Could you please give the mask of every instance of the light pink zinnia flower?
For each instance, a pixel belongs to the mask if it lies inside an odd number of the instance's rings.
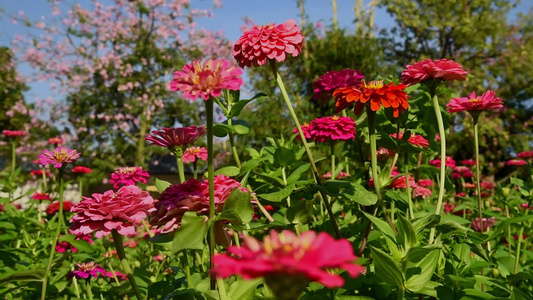
[[[518,153],[518,157],[521,158],[533,158],[533,151],[526,151]]]
[[[527,164],[527,162],[523,160],[516,159],[512,159],[508,161],[507,160],[506,165],[511,166],[522,166]]]
[[[116,193],[112,190],[107,191],[103,194],[94,193],[91,197],[83,197],[83,200],[72,207],[71,212],[76,214],[70,221],[71,225],[70,232],[77,235],[88,234],[94,232],[97,239],[111,234],[112,230],[116,230],[120,235],[132,235],[136,233],[135,226],[141,223],[141,221],[147,217],[147,214],[153,210],[154,200],[147,191],[142,191],[139,187],[130,185],[120,188]]]
[[[54,168],[61,168],[64,164],[69,163],[75,160],[80,157],[80,153],[75,150],[72,150],[65,147],[59,147],[51,151],[47,150],[43,150],[38,156],[41,165],[53,164]]]
[[[413,65],[407,65],[405,70],[401,73],[401,79],[406,85],[411,85],[428,80],[439,80],[454,81],[454,80],[461,81],[465,81],[467,73],[460,64],[455,62],[452,60],[443,59],[435,60],[427,59],[422,61],[414,63]]]
[[[424,199],[425,199],[431,196],[432,194],[432,193],[431,189],[416,185],[413,191],[413,198],[420,197]]]
[[[279,62],[285,61],[287,54],[297,57],[301,53],[302,45],[304,38],[299,29],[296,23],[293,19],[289,19],[283,24],[278,25],[274,24],[270,24],[258,27],[254,26],[251,30],[245,31],[235,44],[233,50],[233,55],[241,67],[261,66],[267,62],[267,59],[274,59]]]
[[[184,66],[182,70],[174,72],[174,77],[170,84],[171,91],[181,91],[184,98],[193,101],[200,97],[204,100],[207,100],[211,97],[217,97],[221,95],[223,90],[239,90],[243,82],[241,77],[242,73],[242,69],[231,66],[230,62],[224,59],[213,60],[209,59],[202,64],[201,61],[195,61],[190,64]]]
[[[475,92],[471,93],[470,97],[466,97],[454,98],[447,104],[447,112],[453,113],[456,112],[469,111],[467,112],[480,111],[490,109],[500,108],[503,107],[503,102],[501,98],[495,97],[495,93],[489,90],[480,96],[476,96]]]
[[[329,100],[331,100],[333,92],[338,88],[343,87],[353,86],[359,84],[364,77],[361,71],[349,69],[338,71],[330,71],[325,74],[321,76],[313,82],[314,94],[313,99],[317,100],[317,99],[323,102]]]
[[[141,182],[145,184],[150,176],[148,172],[142,169],[142,167],[121,167],[117,169],[111,174],[111,178],[109,181],[109,183],[113,184],[113,188],[117,188],[123,185],[127,186],[136,184],[136,182]]]
[[[195,159],[200,159],[204,161],[206,161],[208,156],[207,151],[205,147],[199,147],[194,146],[187,148],[184,152],[183,157],[183,161],[186,162],[194,162],[197,160]]]
[[[13,130],[2,130],[2,134],[7,137],[20,137],[26,135],[26,133],[25,131],[17,130],[11,131]]]
[[[218,254],[213,257],[214,267],[211,272],[218,277],[224,278],[234,275],[239,275],[246,279],[264,277],[271,288],[276,288],[271,284],[279,280],[285,281],[289,276],[301,282],[301,277],[305,277],[311,281],[316,281],[329,288],[340,287],[344,285],[344,279],[340,276],[327,270],[332,269],[339,269],[346,270],[353,279],[366,270],[362,266],[355,264],[356,257],[353,253],[352,247],[349,241],[345,239],[335,240],[325,231],[318,234],[313,231],[306,231],[298,237],[292,231],[284,230],[279,234],[272,229],[269,236],[264,237],[262,244],[253,237],[245,236],[242,247],[231,246],[226,254]]]
[[[318,118],[310,122],[310,133],[312,138],[317,142],[327,142],[339,140],[344,141],[349,140],[353,140],[355,137],[356,125],[354,120],[349,117],[329,116],[327,117]]]
[[[161,131],[152,131],[152,134],[148,134],[145,140],[150,141],[151,145],[155,145],[164,147],[168,148],[171,152],[175,152],[177,148],[182,148],[187,145],[191,144],[204,134],[207,132],[204,126],[199,127],[194,125],[187,127],[169,128],[163,127]]]

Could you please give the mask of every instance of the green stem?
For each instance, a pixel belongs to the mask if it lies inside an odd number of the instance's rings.
[[[180,183],[182,183],[185,181],[184,168],[183,160],[182,155],[178,156],[179,153],[176,152],[177,163],[178,173]],[[182,151],[181,152],[182,154]]]
[[[287,179],[285,169],[285,167],[282,167],[281,169],[283,182],[285,187],[286,185],[287,187]],[[287,199],[287,206],[289,207],[291,206],[291,202],[290,195],[288,195],[286,201]]]
[[[206,110],[207,136],[208,166],[209,197],[209,220],[213,220],[215,213],[214,190],[214,177],[213,154],[213,99],[211,98],[205,102]],[[215,230],[214,225],[209,227],[209,246],[210,268],[211,269],[214,267],[213,262],[213,258],[215,247]],[[211,290],[215,290],[215,278],[211,276],[210,279],[210,284]]]
[[[405,289],[403,287],[399,287],[398,290],[398,295],[397,299],[399,300],[403,300],[404,299]]]
[[[196,160],[193,163],[193,178],[196,179],[197,179],[197,175],[198,171],[197,165],[198,159],[194,159]]]
[[[284,85],[282,78],[277,69],[276,60],[270,60],[270,63],[273,74],[275,76],[277,84],[280,89],[282,95],[286,105],[293,120],[294,121],[309,160],[310,161],[315,180],[318,185],[322,185],[320,176],[314,160],[313,156],[306,139],[297,116],[292,105],[289,97]],[[326,194],[321,190],[320,195],[325,206],[328,212],[328,214],[337,238],[341,238],[340,230],[329,201]]]
[[[374,185],[378,199],[378,202],[381,207],[385,217],[387,221],[390,225],[396,234],[397,232],[396,228],[388,212],[385,204],[382,197],[381,191],[381,187],[379,178],[378,174],[377,155],[377,151],[375,125],[375,117],[376,113],[369,108],[368,107],[367,112],[369,127],[370,142],[371,162],[372,176],[374,181]]]
[[[481,195],[480,178],[480,173],[479,150],[478,127],[478,116],[474,116],[474,135],[475,149],[476,171],[476,190],[478,201],[478,216],[480,220],[480,229],[482,233],[484,232],[483,211],[483,203]]]
[[[44,188],[45,193],[47,190],[47,181],[46,170],[43,166],[43,168],[41,168],[42,172],[42,176]]]
[[[123,239],[121,235],[114,229],[112,231],[113,240],[119,257],[121,265],[136,296],[138,300],[144,299],[136,283],[134,275],[132,270],[126,257],[123,245]]]
[[[335,151],[335,145],[333,141],[331,141],[331,179],[334,180],[336,179],[336,175],[335,160],[335,154],[334,149]]]
[[[442,207],[443,202],[443,198],[445,190],[445,176],[446,168],[445,170],[446,150],[446,139],[444,125],[441,112],[440,107],[436,93],[433,90],[433,95],[432,99],[433,105],[437,120],[440,138],[440,155],[441,161],[440,166],[440,170],[439,191],[437,205],[435,211],[435,215],[440,215]],[[435,236],[435,227],[432,227],[430,231],[429,244],[433,243]]]
[[[188,288],[192,288],[192,285],[190,268],[188,260],[188,257],[187,250],[183,250],[184,262],[186,274],[187,282],[187,286]]]
[[[11,144],[12,148],[11,166],[11,177],[13,177],[14,172],[15,174],[16,164],[16,142],[14,139]]]
[[[52,244],[51,250],[48,261],[47,267],[44,275],[41,296],[42,300],[46,299],[47,286],[51,271],[53,262],[54,255],[56,251],[56,247],[57,243],[60,233],[62,225],[63,219],[63,204],[64,182],[63,177],[64,171],[64,167],[58,168],[59,190],[59,208],[57,222],[57,227]]]
[[[519,262],[520,258],[521,246],[523,240],[523,236],[524,226],[522,226],[519,231],[517,248],[515,257],[515,261],[513,273],[516,274],[518,271]]]
[[[408,199],[409,211],[411,220],[412,219],[414,219],[413,201],[412,201],[410,185],[409,178],[409,164],[408,153],[405,153],[404,156],[405,171],[406,185],[406,190]]]
[[[89,300],[93,300],[93,296],[91,286],[90,280],[88,278],[86,281],[86,289],[87,295]]]
[[[511,224],[509,223],[507,228],[507,232],[508,248],[509,255],[511,255],[512,251],[512,247],[511,245],[512,239],[511,228]],[[506,202],[505,206],[506,214],[507,218],[510,218],[510,213],[508,204]]]
[[[233,156],[234,156],[234,158],[238,168],[240,169],[242,166],[237,150],[234,139],[234,134],[230,132],[229,134],[229,138]],[[231,125],[231,119],[228,119],[228,125]]]
[[[79,186],[80,198],[80,202],[83,198],[83,181],[82,177],[79,177]]]

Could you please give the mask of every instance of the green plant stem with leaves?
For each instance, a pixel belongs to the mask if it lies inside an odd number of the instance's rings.
[[[438,199],[435,211],[435,215],[440,215],[443,203],[443,198],[445,190],[445,175],[446,169],[445,165],[446,157],[446,139],[444,125],[441,112],[440,105],[438,101],[438,97],[436,93],[436,87],[431,91],[432,101],[437,120],[439,133],[440,137],[440,171],[439,190]],[[429,244],[431,244],[434,242],[435,234],[435,227],[432,227],[430,231]]]
[[[476,191],[478,202],[478,216],[480,220],[480,228],[482,233],[484,232],[483,209],[483,203],[481,195],[480,176],[481,176],[479,156],[479,146],[478,127],[479,113],[472,114],[474,121],[474,141],[475,145],[476,175]],[[490,252],[490,245],[489,250]]]
[[[118,233],[114,228],[112,231],[113,240],[119,259],[120,259],[120,263],[124,272],[127,276],[129,282],[138,300],[142,300],[144,298],[139,289],[134,277],[133,272],[127,259],[125,254],[122,235]]]
[[[304,134],[297,116],[295,112],[287,92],[281,76],[278,71],[276,61],[274,60],[270,60],[270,64],[273,74],[276,79],[277,84],[280,89],[282,95],[286,105],[293,120],[294,121],[309,160],[310,161],[315,180],[318,185],[322,185],[319,173],[318,172],[313,155],[310,149]],[[326,194],[321,190],[319,193],[328,213],[331,222],[337,238],[341,237],[339,226],[336,220],[330,203],[328,199]]]
[[[214,190],[214,177],[213,154],[213,99],[211,98],[205,101],[206,113],[207,136],[208,168],[209,197],[209,219],[211,223],[214,219],[215,213]],[[214,223],[209,226],[208,238],[209,244],[210,268],[211,270],[214,266],[213,261],[213,257],[215,249],[215,232]],[[215,290],[215,281],[212,276],[210,279],[210,284],[211,290]]]
[[[48,282],[50,276],[53,263],[53,259],[56,251],[56,247],[59,237],[64,217],[63,216],[63,208],[64,180],[63,178],[65,165],[58,169],[59,191],[59,208],[57,222],[57,228],[53,240],[48,261],[45,273],[43,278],[43,282],[41,294],[41,298],[42,300],[46,299],[46,295]]]

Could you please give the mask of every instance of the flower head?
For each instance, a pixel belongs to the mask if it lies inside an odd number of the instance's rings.
[[[372,111],[378,111],[382,105],[386,108],[392,108],[394,117],[398,117],[400,112],[402,112],[408,108],[408,94],[403,90],[407,87],[403,84],[395,85],[391,83],[385,84],[381,81],[372,81],[367,84],[363,79],[360,84],[356,86],[346,87],[337,89],[333,94],[336,101],[336,112],[342,111],[353,103],[355,104],[354,113],[359,116],[368,101]]]
[[[288,54],[296,58],[301,53],[302,45],[304,38],[299,29],[296,23],[293,19],[289,19],[283,24],[269,24],[262,26],[255,26],[251,29],[244,32],[242,36],[236,42],[233,49],[233,55],[237,61],[240,67],[260,66],[265,64],[268,59],[274,59],[279,62],[284,61]]]
[[[241,77],[242,73],[242,69],[231,66],[230,62],[224,59],[218,59],[214,60],[208,59],[202,65],[201,61],[195,61],[190,64],[184,66],[182,70],[174,72],[174,77],[170,84],[171,91],[181,91],[184,98],[193,101],[200,97],[204,100],[207,100],[211,97],[217,97],[221,95],[223,90],[239,90],[243,82]]]
[[[402,73],[401,78],[404,84],[411,85],[429,80],[461,81],[465,81],[467,73],[460,64],[455,62],[452,60],[443,59],[435,60],[428,59],[415,63],[412,65],[407,65],[406,68]]]
[[[59,147],[51,151],[47,150],[43,150],[38,156],[41,165],[52,164],[56,168],[61,168],[64,164],[69,163],[75,160],[80,157],[80,153],[75,150],[72,150],[65,147]]]
[[[417,183],[417,185],[424,187],[431,186],[433,186],[433,181],[430,179],[419,179]]]
[[[197,160],[195,159],[200,159],[204,161],[206,161],[208,156],[207,151],[205,147],[201,147],[194,146],[187,148],[184,152],[183,157],[183,161],[186,162],[194,162]]]
[[[49,215],[53,215],[57,213],[59,211],[59,207],[60,205],[59,201],[57,201],[49,204],[46,209],[46,213]],[[63,212],[67,212],[70,211],[74,204],[70,201],[64,201],[63,204]]]
[[[73,271],[69,274],[69,277],[75,277],[78,279],[82,279],[97,278],[99,274],[103,276],[104,277],[106,277],[106,271],[99,265],[95,264],[95,262],[89,262],[87,263],[78,263],[77,265],[77,269]]]
[[[356,126],[355,122],[352,118],[348,117],[329,116],[327,117],[318,118],[310,122],[310,134],[313,139],[317,142],[325,142],[339,140],[352,140],[355,138],[355,134]]]
[[[463,160],[462,159],[461,164],[467,166],[472,166],[476,165],[476,161],[473,159],[465,159],[467,160]]]
[[[325,74],[321,76],[313,82],[314,94],[313,99],[317,100],[317,99],[323,102],[331,99],[333,92],[337,89],[343,87],[354,86],[360,83],[360,81],[364,78],[363,74],[358,70],[347,69],[339,71],[330,71]]]
[[[306,123],[301,125],[301,128],[304,134],[305,140],[310,139],[312,138],[311,133],[311,129],[310,124]],[[293,133],[297,134],[296,137],[296,139],[301,139],[300,134],[299,136],[298,128],[295,128],[293,131]]]
[[[117,169],[111,174],[111,178],[109,181],[109,183],[113,184],[113,188],[117,188],[123,185],[127,186],[136,184],[136,182],[141,182],[145,184],[150,176],[148,172],[142,169],[142,167],[121,167]]]
[[[39,169],[40,170],[34,170],[30,171],[30,174],[34,176],[39,177],[43,176],[43,170]],[[45,172],[45,176],[47,176],[47,177],[51,176],[51,174],[47,169]]]
[[[457,166],[453,168],[454,172],[452,176],[454,179],[465,178],[470,178],[474,177],[474,175],[471,171],[469,167],[465,166]]]
[[[511,166],[522,166],[527,164],[527,162],[523,160],[517,159],[511,159],[506,162],[506,165]]]
[[[218,277],[225,278],[234,275],[239,275],[246,279],[264,277],[271,280],[277,277],[289,276],[295,278],[302,277],[312,281],[317,281],[329,288],[344,286],[344,279],[340,276],[327,271],[330,269],[345,269],[351,277],[356,277],[365,270],[362,266],[355,264],[356,257],[353,253],[351,243],[347,239],[335,240],[327,233],[323,232],[317,234],[312,231],[306,231],[298,237],[292,231],[284,230],[279,235],[273,229],[268,236],[264,237],[262,244],[254,238],[249,236],[244,237],[244,241],[242,247],[231,246],[226,254],[218,254],[213,257],[214,265],[212,272]]]
[[[33,195],[31,197],[32,200],[42,201],[47,200],[52,201],[52,199],[49,194],[45,193],[46,192],[41,192],[35,191]]]
[[[135,226],[139,224],[153,209],[154,200],[148,192],[142,191],[139,187],[130,185],[119,189],[116,193],[112,190],[107,191],[103,194],[94,193],[91,197],[83,197],[82,201],[74,205],[71,210],[75,214],[70,221],[71,225],[70,232],[77,235],[95,232],[95,236],[98,238],[109,235],[113,229],[122,235],[131,235],[136,233]]]
[[[343,178],[351,176],[351,175],[345,172],[340,172],[336,177],[337,180],[343,179]],[[321,177],[324,179],[331,179],[332,175],[330,171],[328,171],[328,172],[322,175]]]
[[[476,217],[472,223],[472,225],[473,229],[479,232],[486,232],[488,228],[492,228],[494,225],[496,221],[496,219],[495,217],[485,218],[480,219],[478,216],[477,219]],[[483,224],[482,226],[480,225]]]
[[[7,137],[20,137],[26,135],[26,133],[25,131],[17,130],[11,131],[13,130],[2,130],[2,134]]]
[[[92,169],[84,166],[77,166],[72,169],[72,173],[83,174],[87,174],[92,172]]]
[[[518,157],[521,158],[533,158],[533,151],[526,151],[518,153]]]
[[[59,145],[63,143],[63,139],[62,139],[59,137],[54,137],[49,139],[48,138],[48,143],[51,145]]]
[[[431,196],[432,194],[432,193],[431,189],[417,185],[413,190],[413,198],[420,197],[424,199],[425,199]]]
[[[447,105],[447,111],[451,113],[458,112],[467,111],[472,112],[485,110],[499,108],[503,107],[503,102],[501,98],[495,97],[495,93],[489,90],[480,96],[476,96],[476,92],[472,92],[470,96],[468,97],[453,98]]]
[[[456,166],[456,162],[455,161],[452,157],[448,156],[446,156],[445,161],[445,166],[448,167],[453,168]],[[436,167],[440,169],[440,156],[438,159],[431,160],[430,159],[429,164]]]
[[[415,146],[422,148],[428,148],[429,146],[429,142],[423,136],[414,134],[415,133],[411,133],[411,135],[407,141],[409,143]],[[390,136],[394,138],[396,138],[401,141],[403,138],[403,132],[400,132],[399,134],[399,138],[397,138],[397,134],[395,133],[391,134]]]
[[[190,144],[191,144],[204,134],[207,132],[204,126],[199,127],[194,125],[187,127],[169,128],[163,127],[161,131],[152,131],[152,134],[148,134],[145,140],[150,141],[152,145],[167,147],[171,152],[175,152],[178,148],[182,148]]]

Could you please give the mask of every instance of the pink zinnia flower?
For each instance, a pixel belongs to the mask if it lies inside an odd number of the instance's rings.
[[[142,167],[121,167],[117,169],[111,174],[111,178],[109,181],[109,183],[113,184],[113,188],[117,188],[123,185],[127,186],[136,184],[136,182],[141,182],[145,184],[150,176],[148,172],[142,169]]]
[[[182,70],[174,72],[174,77],[170,84],[171,91],[181,91],[184,98],[193,101],[200,97],[204,100],[207,100],[211,97],[217,97],[221,95],[223,90],[239,90],[243,82],[241,77],[243,70],[232,66],[230,62],[224,59],[218,59],[214,60],[208,59],[202,65],[201,61],[196,61],[184,66]]]
[[[453,168],[456,166],[456,162],[455,161],[452,157],[448,156],[446,156],[445,162],[445,166],[448,167]],[[440,157],[437,159],[429,161],[429,164],[436,167],[440,169]]]
[[[472,223],[472,225],[473,229],[479,232],[486,232],[488,228],[492,228],[494,225],[496,221],[496,219],[495,217],[485,218],[480,219],[478,216],[477,219],[476,217]],[[482,220],[483,226],[482,228],[481,224],[481,220]]]
[[[344,141],[349,140],[353,140],[355,136],[356,125],[354,120],[349,117],[328,116],[326,117],[318,118],[310,122],[310,133],[312,138],[317,142],[327,142],[339,140]]]
[[[59,137],[54,137],[49,139],[48,138],[48,143],[51,145],[59,145],[63,143],[63,139],[62,139]]]
[[[60,207],[59,201],[58,201],[51,203],[47,206],[46,211],[46,212],[48,215],[52,215],[56,214],[59,210],[59,205]],[[72,210],[71,209],[73,206],[73,202],[69,201],[64,201],[63,204],[63,212],[67,212]]]
[[[533,151],[526,151],[518,153],[518,157],[521,158],[533,158]]]
[[[32,194],[31,199],[41,201],[47,200],[52,201],[52,199],[49,194],[45,193],[46,192],[41,192],[35,191],[33,195]]]
[[[191,144],[204,134],[206,133],[205,127],[199,127],[194,125],[189,127],[169,128],[163,127],[161,131],[152,131],[152,134],[148,134],[145,140],[150,141],[151,145],[155,145],[165,147],[169,149],[170,151],[175,152],[178,148],[182,148],[187,145]]]
[[[422,61],[414,63],[413,65],[407,65],[405,70],[401,73],[401,79],[406,85],[411,85],[428,80],[439,80],[454,81],[454,80],[461,81],[465,81],[467,73],[460,64],[455,62],[452,60],[443,59],[435,60],[427,59]]]
[[[69,163],[75,160],[80,157],[80,153],[75,150],[72,150],[65,147],[59,147],[51,151],[47,150],[43,150],[38,156],[41,165],[53,164],[54,168],[61,168],[64,164]]]
[[[343,87],[353,86],[359,84],[362,79],[364,78],[363,74],[358,70],[346,69],[339,71],[330,71],[325,74],[321,76],[313,82],[314,94],[313,99],[317,100],[318,99],[323,102],[329,100],[331,100],[333,92],[338,88]]]
[[[109,235],[113,229],[122,235],[131,235],[136,234],[135,226],[141,223],[153,209],[154,199],[150,196],[149,192],[143,191],[138,186],[129,185],[119,189],[116,193],[111,190],[107,191],[103,194],[94,193],[91,197],[83,197],[82,201],[74,205],[71,210],[75,214],[70,221],[71,225],[70,232],[77,235],[95,233],[96,239]]]
[[[183,157],[183,161],[186,162],[194,162],[197,160],[195,159],[200,159],[204,161],[206,161],[208,156],[207,151],[205,147],[199,147],[194,146],[187,148],[184,152]]]
[[[432,194],[432,193],[431,189],[416,185],[413,191],[413,198],[420,197],[424,199],[425,199],[431,196]]]
[[[72,173],[85,174],[91,173],[92,171],[92,169],[84,166],[77,166],[72,169]]]
[[[99,265],[95,264],[95,262],[89,262],[87,263],[81,263],[77,264],[77,269],[71,272],[69,275],[70,278],[75,277],[78,279],[82,279],[97,278],[99,274],[103,276],[104,277],[106,277],[107,272]]]
[[[476,187],[476,185],[474,183],[464,182],[462,185],[464,189],[475,189]]]
[[[304,134],[306,140],[311,139],[312,139],[311,133],[311,129],[310,124],[309,124],[306,123],[301,125],[301,128]],[[295,128],[292,132],[296,134],[296,139],[301,139],[300,135],[298,131],[298,128]]]
[[[316,281],[329,288],[340,287],[344,285],[344,281],[341,276],[327,271],[331,269],[342,269],[347,271],[350,276],[354,278],[365,271],[364,267],[353,263],[357,258],[354,254],[350,243],[347,239],[335,240],[325,231],[317,234],[313,231],[306,231],[298,237],[292,231],[284,230],[279,234],[272,229],[269,236],[264,237],[262,244],[253,237],[245,236],[242,247],[231,246],[226,254],[218,254],[213,257],[214,265],[212,272],[218,277],[224,278],[234,275],[239,275],[246,279],[264,277],[271,288],[276,286],[268,283],[274,283],[278,280],[284,281],[291,277],[297,280],[302,277],[306,277],[309,281]]]
[[[465,159],[467,160],[463,160],[462,159],[461,164],[467,166],[472,166],[476,165],[476,164],[475,160],[471,159]]]
[[[336,179],[343,179],[343,178],[351,176],[351,175],[345,172],[339,172],[341,173],[337,174]],[[325,179],[331,179],[332,175],[331,172],[328,171],[328,172],[322,175],[322,178]]]
[[[26,133],[25,131],[17,130],[11,131],[13,130],[2,130],[2,134],[7,137],[20,137],[26,135]]]
[[[430,179],[419,179],[417,184],[420,186],[424,187],[431,186],[433,185],[433,181]]]
[[[512,159],[508,161],[507,160],[506,165],[511,166],[522,166],[527,164],[527,162],[523,160],[516,159]]]
[[[474,176],[470,169],[471,168],[469,168],[465,166],[457,166],[453,168],[454,172],[452,176],[452,178],[456,179],[463,178],[471,178]]]
[[[429,146],[429,142],[423,136],[412,133],[407,142],[415,146],[423,148],[428,148]],[[403,138],[403,132],[400,132],[399,137],[398,139],[396,133],[391,134],[390,136],[394,138],[396,138],[401,141]]]
[[[496,188],[496,185],[494,183],[486,181],[482,182],[480,182],[480,188],[484,190],[491,190]]]
[[[460,112],[465,111],[472,112],[503,107],[503,102],[501,98],[495,97],[495,93],[489,90],[480,96],[476,96],[475,92],[471,93],[470,97],[466,97],[454,98],[447,104],[447,112],[453,113],[454,112]]]
[[[283,24],[278,25],[274,24],[270,24],[262,26],[254,26],[251,30],[245,31],[235,44],[233,50],[233,55],[241,67],[261,66],[267,62],[267,59],[274,59],[279,62],[285,61],[287,54],[296,57],[301,53],[302,45],[304,38],[299,29],[296,23],[293,19],[289,19]]]

